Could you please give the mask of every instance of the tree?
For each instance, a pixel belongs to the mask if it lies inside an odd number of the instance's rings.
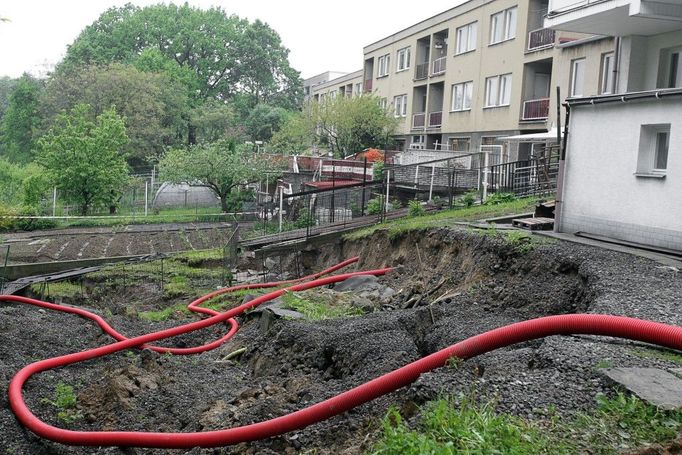
[[[315,137],[315,125],[311,121],[310,117],[300,112],[296,112],[287,116],[280,129],[273,135],[269,144],[269,149],[282,154],[300,154],[310,149]]]
[[[116,63],[104,66],[92,65],[69,71],[62,70],[55,74],[48,83],[42,101],[42,108],[46,119],[45,123],[50,126],[59,113],[71,109],[78,104],[89,104],[92,108],[90,112],[93,122],[97,116],[114,107],[118,115],[124,118],[129,142],[124,150],[131,166],[141,166],[156,162],[166,148],[181,145],[187,134],[185,119],[189,112],[188,95],[181,82],[175,82],[166,74],[140,71],[133,66]]]
[[[113,108],[105,111],[93,121],[90,106],[83,104],[78,104],[68,113],[61,114],[57,117],[54,127],[42,138],[38,141],[39,153],[39,162],[47,169],[54,184],[69,202],[77,204],[81,215],[87,215],[94,206],[110,206],[115,205],[128,178],[128,169],[125,158],[122,152],[128,140],[123,119],[117,115]]]
[[[260,155],[248,152],[244,146],[225,140],[217,142],[196,145],[185,149],[175,149],[168,152],[160,162],[160,176],[163,180],[178,184],[184,183],[194,186],[199,186],[208,188],[220,199],[222,212],[228,212],[228,195],[237,187],[258,181],[272,165]]]
[[[209,100],[203,105],[194,109],[191,113],[192,121],[196,143],[209,143],[227,139],[237,142],[243,142],[245,137],[242,128],[238,126],[237,115],[232,106],[222,101]]]
[[[281,104],[297,105],[302,100],[300,75],[289,66],[287,49],[282,46],[279,36],[268,25],[258,21],[252,24],[247,20],[226,13],[222,8],[199,9],[186,4],[180,6],[159,4],[140,8],[129,4],[121,8],[113,7],[106,11],[92,24],[86,27],[69,47],[61,68],[71,68],[93,64],[107,64],[114,61],[129,63],[139,58],[146,50],[155,49],[169,60],[181,67],[188,68],[196,75],[197,87],[196,95],[198,99],[216,99],[227,100],[239,93],[248,94],[252,99],[252,105],[273,100]]]
[[[39,108],[39,101],[40,85],[36,80],[25,74],[18,81],[9,98],[9,104],[2,118],[0,129],[2,136],[2,154],[12,161],[22,163],[26,163],[32,160],[34,147],[40,121]]]
[[[0,77],[0,121],[9,105],[9,100],[10,96],[14,89],[19,79],[15,79],[5,76]]]
[[[246,133],[252,141],[262,141],[266,142],[270,141],[274,133],[276,133],[284,122],[288,112],[282,108],[270,106],[266,104],[257,104],[251,111],[245,122]]]
[[[343,156],[360,151],[369,147],[380,147],[389,142],[397,127],[397,119],[386,110],[380,107],[378,97],[369,95],[364,95],[357,97],[339,97],[321,102],[312,102],[307,111],[312,123],[316,125],[315,132],[315,138],[318,143],[327,144],[331,152],[338,156]]]

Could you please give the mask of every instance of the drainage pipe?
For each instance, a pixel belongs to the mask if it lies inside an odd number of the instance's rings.
[[[590,314],[576,314],[544,317],[505,326],[469,338],[331,398],[290,414],[257,423],[235,428],[196,433],[172,433],[113,431],[89,432],[65,430],[44,423],[31,413],[23,399],[22,388],[26,381],[36,373],[103,356],[227,321],[246,309],[277,297],[287,291],[281,288],[231,310],[206,319],[181,326],[117,342],[109,345],[33,363],[20,370],[11,381],[9,389],[10,406],[20,422],[36,435],[64,444],[96,446],[123,446],[169,448],[217,447],[268,438],[308,426],[344,412],[414,382],[421,374],[443,366],[453,357],[465,360],[509,345],[554,335],[586,334],[608,336],[640,341],[682,351],[682,327],[618,316]],[[328,277],[292,286],[291,291],[303,290],[344,280],[351,276],[366,274],[381,275],[389,270],[381,269]]]

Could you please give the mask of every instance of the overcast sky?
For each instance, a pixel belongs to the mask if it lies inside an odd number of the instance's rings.
[[[231,13],[254,20],[258,18],[266,22],[279,33],[285,46],[291,50],[290,59],[292,66],[301,72],[304,78],[329,70],[351,72],[362,68],[362,47],[463,2],[463,0],[431,0],[427,3],[390,1],[346,0],[342,2],[275,0],[189,0],[190,4],[203,8],[216,5]],[[103,11],[112,6],[120,6],[129,2],[124,0],[3,0],[0,3],[0,17],[8,18],[11,22],[0,22],[0,76],[18,77],[25,71],[41,76],[63,57],[67,47],[84,27],[96,20]],[[140,6],[159,3],[159,0],[128,0]]]

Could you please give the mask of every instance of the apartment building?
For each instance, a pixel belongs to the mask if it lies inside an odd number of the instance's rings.
[[[331,71],[327,71],[322,73],[306,79],[303,81],[304,93],[304,100],[307,101],[312,98],[312,94],[315,88],[321,84],[327,83],[331,80],[341,77],[347,74],[346,72]]]
[[[313,86],[310,94],[310,98],[318,102],[327,99],[332,99],[338,96],[345,97],[360,96],[363,92],[363,71],[359,70],[351,73],[347,73],[322,83]]]
[[[551,0],[546,25],[561,30],[589,33],[607,33],[615,36],[615,52],[602,57],[611,73],[610,94],[569,98],[570,119],[566,158],[562,166],[555,228],[562,232],[573,233],[578,231],[671,250],[682,251],[682,205],[679,200],[682,189],[682,3],[678,0],[613,0],[601,1]]]
[[[400,149],[419,148],[462,151],[478,151],[483,146],[503,146],[502,137],[527,133],[546,132],[556,121],[556,86],[561,87],[562,97],[606,93],[611,86],[601,84],[602,61],[613,62],[604,56],[613,53],[615,40],[610,37],[588,35],[582,32],[558,31],[545,27],[543,22],[549,8],[549,0],[472,0],[398,32],[364,47],[363,89],[378,95],[401,121],[397,138]],[[509,159],[526,159],[530,152],[530,144],[514,144]]]

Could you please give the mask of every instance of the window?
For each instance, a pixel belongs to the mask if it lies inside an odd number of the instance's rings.
[[[456,84],[452,86],[452,111],[462,111],[471,109],[472,92],[473,88],[473,81]]]
[[[382,110],[386,110],[387,106],[387,100],[386,98],[383,98],[379,99],[379,106]]]
[[[513,7],[492,15],[491,18],[491,25],[490,44],[493,44],[508,40],[515,38],[517,21],[517,7]]]
[[[504,74],[506,75],[495,76],[486,78],[486,88],[485,107],[490,107],[505,106],[510,105],[512,76],[511,74]]]
[[[413,135],[412,137],[411,135],[411,140],[410,149],[425,149],[426,142],[426,138],[425,135]]]
[[[406,47],[397,51],[397,72],[406,70],[410,68],[410,48]]]
[[[337,95],[337,91],[336,90],[332,90],[334,91],[329,92],[329,96],[332,100],[336,99]]]
[[[452,151],[463,152],[469,152],[471,144],[471,140],[470,137],[458,137],[450,139],[450,146]]]
[[[407,95],[402,95],[394,97],[394,113],[395,117],[405,117],[407,112]]]
[[[645,176],[665,176],[667,167],[670,136],[670,124],[660,124],[658,125],[642,125],[640,135],[640,143],[637,170],[636,175]]]
[[[682,52],[675,52],[671,54],[669,84],[669,88],[682,87]]]
[[[458,28],[457,27],[456,34],[456,55],[475,50],[476,46],[477,34],[477,22],[474,22]]]
[[[610,94],[614,93],[614,80],[613,76],[614,64],[614,52],[602,54],[601,65],[600,92],[600,94]]]
[[[585,72],[585,58],[580,58],[582,59],[573,60],[571,64],[571,96],[575,97],[579,97],[584,95]]]
[[[362,94],[362,83],[356,83],[355,86],[355,95],[358,96]]]
[[[386,54],[387,55],[380,56],[378,59],[378,70],[377,77],[383,77],[388,75],[389,71],[390,55]]]

